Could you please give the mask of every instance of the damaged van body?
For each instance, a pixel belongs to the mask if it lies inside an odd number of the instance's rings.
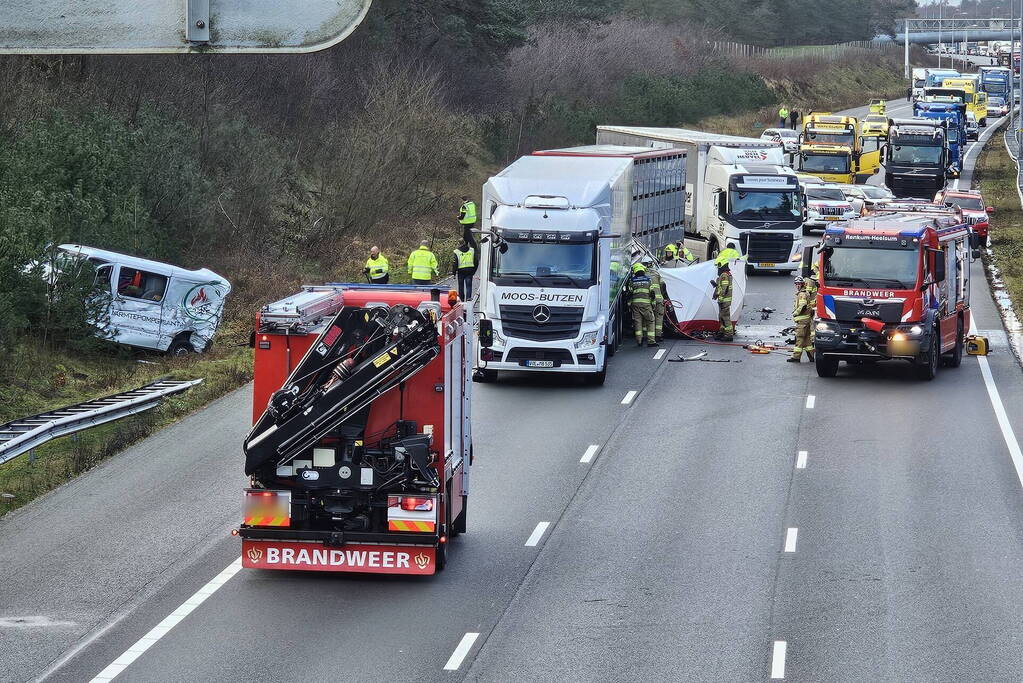
[[[59,248],[70,256],[88,260],[96,269],[98,289],[110,298],[104,322],[96,335],[120,344],[161,351],[174,355],[206,351],[222,319],[224,300],[232,288],[227,280],[208,269],[190,270],[151,260],[76,244],[62,244]]]

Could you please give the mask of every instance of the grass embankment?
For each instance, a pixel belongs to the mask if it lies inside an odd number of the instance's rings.
[[[906,84],[900,67],[892,63],[858,63],[854,61],[843,61],[816,69],[812,69],[802,78],[764,76],[765,81],[776,95],[779,102],[804,114],[814,111],[835,111],[866,105],[871,98],[893,99],[905,96]],[[717,116],[702,120],[696,127],[702,130],[710,130],[734,135],[759,137],[763,129],[778,126],[777,105],[735,115]]]
[[[996,212],[991,218],[990,242],[993,261],[998,270],[1017,317],[1023,315],[1023,246],[1023,214],[1016,185],[1017,169],[1002,140],[1002,132],[997,132],[980,154],[974,173],[974,186],[981,190],[987,205],[996,207]]]
[[[224,273],[236,288],[227,300],[227,315],[208,353],[173,359],[156,353],[133,351],[112,346],[88,353],[41,349],[31,340],[25,340],[5,356],[9,361],[0,368],[0,423],[141,386],[160,378],[204,380],[202,384],[169,399],[157,409],[81,432],[77,437],[62,437],[36,449],[32,459],[28,453],[0,466],[0,517],[90,469],[105,459],[248,382],[253,374],[248,340],[255,313],[262,304],[296,291],[301,282],[363,281],[362,266],[370,246],[377,243],[391,262],[392,282],[408,281],[405,266],[408,251],[423,238],[432,238],[443,276],[458,238],[453,220],[446,223],[440,215],[432,220],[421,220],[407,227],[387,229],[371,238],[348,240],[340,251],[337,271],[326,273],[291,274],[268,278],[243,272],[236,275]]]

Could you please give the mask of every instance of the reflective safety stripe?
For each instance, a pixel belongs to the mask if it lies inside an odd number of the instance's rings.
[[[471,268],[475,265],[474,258],[474,251],[471,249],[465,252],[457,250],[454,251],[458,264],[458,269],[467,268]]]
[[[408,270],[413,279],[424,280],[430,279],[436,270],[437,266],[436,257],[427,248],[421,247],[410,254],[408,262]]]
[[[382,276],[388,273],[389,269],[389,264],[386,258],[381,256],[375,260],[371,258],[366,261],[366,267],[369,271],[370,277],[375,278]]]
[[[274,517],[252,516],[247,516],[244,520],[244,524],[250,526],[290,526],[290,517]]]
[[[809,320],[811,316],[808,314],[804,314],[806,315],[797,315],[793,317],[793,321],[795,322],[799,322],[807,320]]]
[[[436,527],[435,522],[431,521],[394,520],[393,520],[388,520],[388,530],[393,531],[424,532],[434,532]]]

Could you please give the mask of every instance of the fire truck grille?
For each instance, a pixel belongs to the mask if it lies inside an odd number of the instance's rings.
[[[740,236],[740,245],[743,253],[747,255],[747,260],[752,263],[784,263],[789,260],[793,244],[793,238],[792,234],[746,233]]]
[[[529,347],[518,347],[510,350],[507,355],[504,361],[513,363],[531,360],[548,360],[555,361],[556,368],[562,364],[569,364],[573,363],[573,358],[570,351],[566,349],[534,348]]]
[[[583,312],[583,307],[567,307],[520,305],[502,305],[500,309],[502,330],[505,336],[515,339],[525,339],[535,341],[550,341],[575,338],[579,334]]]

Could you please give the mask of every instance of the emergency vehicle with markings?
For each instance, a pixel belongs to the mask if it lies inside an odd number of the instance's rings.
[[[472,448],[470,409],[474,333],[471,313],[455,293],[425,286],[334,284],[304,287],[301,292],[261,308],[253,337],[254,357],[253,426],[244,443],[245,471],[251,478],[245,493],[245,517],[239,530],[244,568],[431,575],[445,566],[449,539],[465,531]]]
[[[815,335],[815,360],[818,376],[835,377],[841,360],[853,365],[888,360],[907,360],[914,364],[920,379],[933,379],[942,363],[950,367],[960,366],[970,322],[970,263],[980,242],[960,211],[923,203],[905,203],[825,231],[818,255],[820,282],[816,304]]]

